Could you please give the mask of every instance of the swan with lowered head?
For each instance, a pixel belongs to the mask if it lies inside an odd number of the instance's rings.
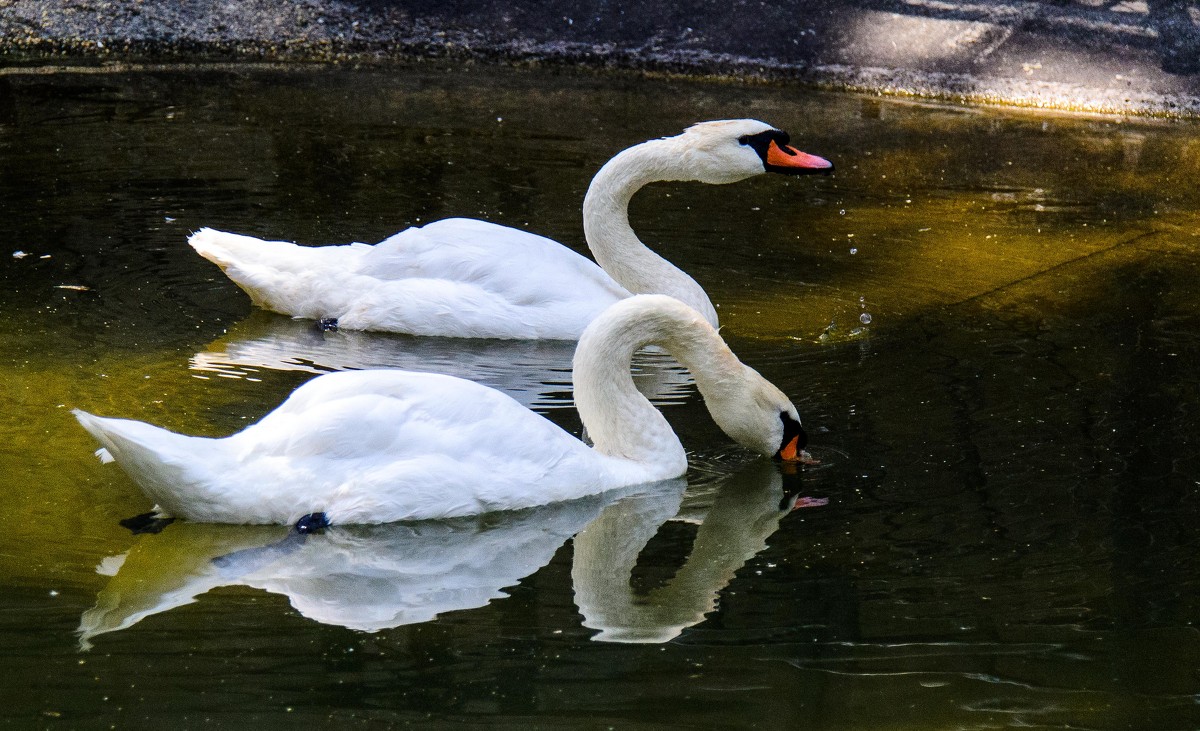
[[[593,443],[592,448],[498,391],[451,376],[391,370],[338,372],[317,377],[300,387],[277,409],[238,434],[218,439],[183,436],[141,422],[97,417],[76,409],[78,421],[102,444],[101,457],[114,459],[157,505],[160,512],[202,522],[287,523],[318,513],[322,523],[373,523],[458,516],[536,506],[682,475],[688,466],[685,451],[664,416],[635,388],[629,370],[633,353],[647,345],[661,346],[691,370],[715,422],[735,441],[759,453],[791,461],[801,460],[806,439],[795,407],[781,391],[739,360],[697,311],[666,295],[641,295],[615,303],[591,323],[580,339],[574,362],[575,397],[581,419]]]
[[[633,294],[658,293],[670,295],[697,309],[714,328],[718,324],[715,309],[704,291],[691,277],[643,245],[629,225],[628,205],[636,190],[655,181],[696,181],[715,184],[731,183],[765,172],[791,174],[828,173],[833,164],[790,147],[788,134],[756,120],[725,120],[696,124],[677,136],[648,141],[621,152],[601,168],[590,185],[583,206],[585,238],[599,266],[558,243],[531,233],[478,220],[453,218],[402,231],[374,246],[363,244],[307,247],[280,241],[269,241],[203,228],[188,239],[198,253],[217,264],[259,307],[300,318],[335,321],[340,328],[438,336],[521,339],[577,339],[587,324],[610,304]]]

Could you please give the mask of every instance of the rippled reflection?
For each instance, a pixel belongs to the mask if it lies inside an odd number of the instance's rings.
[[[683,492],[658,490],[612,503],[575,538],[572,576],[577,604],[584,617],[584,625],[599,630],[594,640],[630,643],[662,643],[677,637],[683,630],[699,623],[716,607],[718,595],[744,563],[766,547],[766,539],[777,530],[780,520],[795,503],[784,491],[784,478],[774,464],[759,460],[725,482],[705,516],[687,518],[701,521],[688,557],[667,583],[646,593],[635,592],[631,579],[640,554],[665,522],[680,513]]]
[[[553,340],[506,340],[417,337],[353,331],[320,332],[310,320],[297,320],[257,310],[221,338],[191,358],[190,366],[195,372],[235,378],[253,378],[260,369],[321,373],[336,370],[390,368],[455,375],[501,390],[531,409],[546,410],[573,406],[571,368],[576,342]],[[634,385],[658,405],[681,403],[692,391],[691,375],[663,350],[645,349],[636,354],[633,366]]]
[[[784,477],[774,463],[758,460],[720,484],[709,509],[680,511],[687,482],[680,479],[527,510],[460,519],[365,526],[339,526],[308,536],[277,526],[237,526],[184,523],[169,526],[159,534],[143,536],[129,552],[103,560],[96,571],[112,576],[93,607],[83,614],[78,631],[82,649],[90,649],[96,636],[130,627],[145,618],[190,603],[215,588],[240,585],[286,596],[294,609],[310,620],[370,632],[429,621],[447,612],[477,608],[506,595],[505,590],[545,566],[564,543],[575,535],[572,576],[576,601],[586,626],[600,630],[594,640],[639,643],[666,642],[704,619],[716,606],[717,596],[741,566],[761,550],[795,501],[784,493]],[[662,587],[643,594],[635,591],[630,579],[639,555],[665,522],[674,518],[700,523],[692,549],[673,579]]]
[[[337,526],[315,535],[301,535],[279,527],[233,526],[186,523],[170,526],[160,534],[145,536],[126,554],[105,560],[98,569],[114,573],[107,586],[100,592],[95,607],[84,613],[79,628],[81,646],[87,649],[97,635],[130,627],[146,617],[195,601],[197,597],[217,587],[241,585],[287,596],[294,609],[313,621],[369,632],[426,621],[446,612],[479,607],[505,595],[503,590],[547,564],[561,545],[590,521],[604,505],[620,495],[608,494],[528,510],[449,520],[362,526]]]

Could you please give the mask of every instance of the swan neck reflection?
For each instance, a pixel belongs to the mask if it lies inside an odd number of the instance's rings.
[[[765,548],[768,537],[777,529],[782,516],[783,480],[776,466],[760,459],[722,485],[712,505],[697,529],[689,557],[666,584],[643,594],[635,591],[630,581],[639,555],[665,522],[679,513],[683,491],[661,490],[625,499],[607,506],[575,539],[572,575],[576,600],[586,626],[599,631],[593,640],[626,643],[663,643],[676,637],[685,629],[701,622],[716,606],[719,594],[748,560]]]
[[[431,620],[444,613],[484,606],[548,563],[571,536],[575,536],[571,573],[576,601],[587,627],[599,630],[595,640],[619,642],[666,642],[700,621],[715,608],[719,593],[750,558],[763,549],[781,517],[782,478],[774,464],[760,459],[722,484],[696,532],[690,556],[666,585],[641,595],[629,583],[640,553],[667,520],[680,519],[686,481],[677,479],[534,509],[450,520],[330,528],[322,534],[301,536],[281,527],[177,523],[156,534],[139,536],[128,552],[103,560],[98,570],[109,577],[93,608],[83,613],[78,631],[81,649],[89,649],[99,635],[129,628],[143,619],[191,603],[214,588],[241,585],[283,595],[300,614],[314,621],[370,632]]]

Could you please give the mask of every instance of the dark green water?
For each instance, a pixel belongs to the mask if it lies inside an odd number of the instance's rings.
[[[6,520],[0,539],[0,721],[15,728],[382,727],[414,722],[463,727],[930,729],[999,728],[1196,729],[1200,716],[1200,127],[930,106],[793,89],[473,70],[333,71],[327,69],[0,75],[0,482]],[[246,297],[184,243],[200,225],[309,243],[374,242],[405,226],[459,214],[521,226],[580,248],[579,206],[591,174],[616,150],[700,120],[746,116],[787,128],[800,148],[836,161],[836,176],[786,180],[769,175],[731,186],[657,185],[634,200],[633,222],[645,240],[706,286],[736,352],[795,399],[822,464],[793,476],[733,448],[677,373],[662,384],[666,412],[693,456],[687,483],[479,520],[332,531],[297,543],[280,529],[174,524],[158,535],[133,535],[117,522],[151,507],[119,470],[99,464],[69,408],[146,420],[193,434],[224,435],[265,413],[317,370],[366,365],[449,364],[501,386],[511,374],[495,367],[495,346],[340,333],[323,338],[283,318],[251,312]],[[519,396],[576,432],[563,358],[553,347],[520,346],[499,356],[541,376],[512,385]],[[784,495],[828,499],[828,505],[781,511]]]

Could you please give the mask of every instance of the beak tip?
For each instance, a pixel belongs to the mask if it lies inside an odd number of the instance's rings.
[[[819,173],[828,174],[833,171],[834,166],[832,162],[822,157],[801,151],[789,146],[781,147],[772,141],[763,159],[765,170],[796,175]]]

